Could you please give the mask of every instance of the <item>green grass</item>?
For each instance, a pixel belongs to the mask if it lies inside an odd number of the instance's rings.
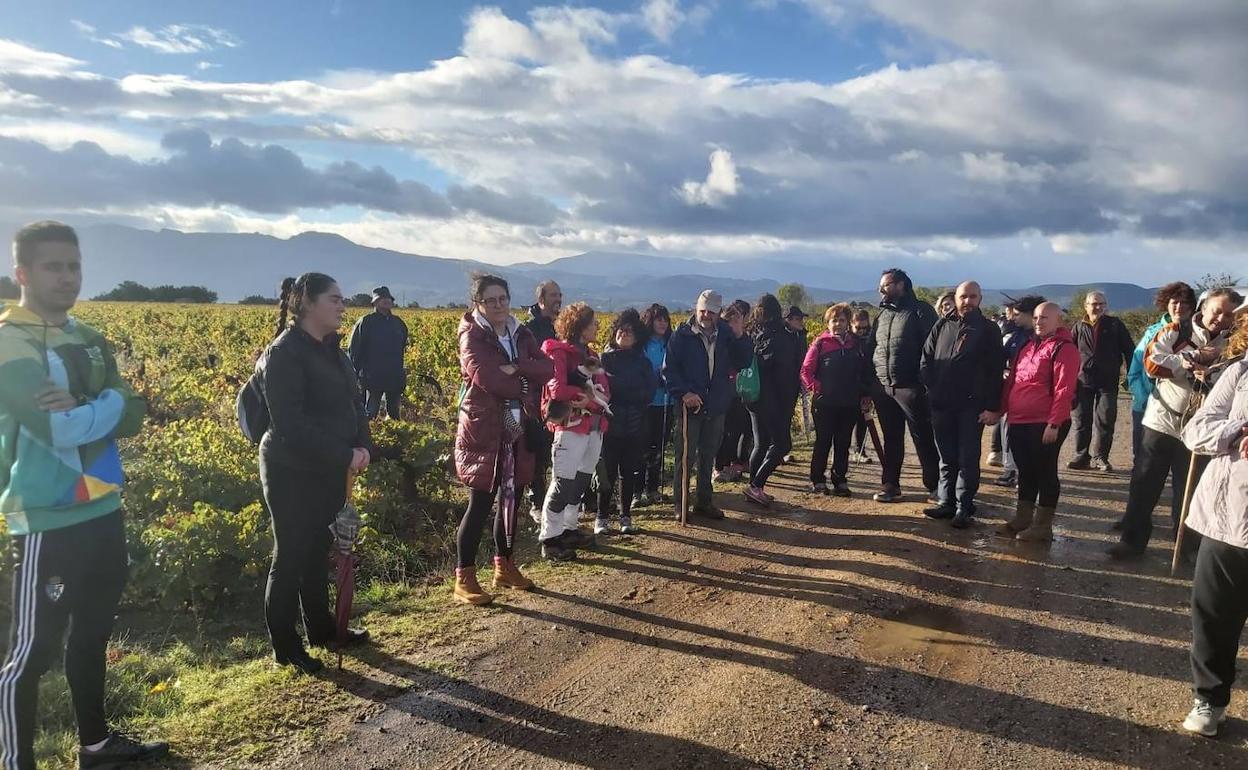
[[[472,633],[474,619],[498,610],[457,605],[450,598],[451,578],[420,585],[375,582],[360,588],[355,597],[356,624],[369,628],[375,644],[345,659],[345,672],[336,671],[337,655],[320,652],[328,670],[323,677],[306,677],[274,665],[256,602],[248,601],[229,614],[246,619],[232,625],[195,626],[192,619],[175,620],[170,627],[143,628],[153,615],[138,611],[122,616],[126,629],[110,645],[106,709],[115,726],[137,737],[171,741],[176,757],[164,767],[183,767],[204,761],[244,767],[341,739],[356,720],[365,718],[410,686],[410,677],[423,672],[451,675],[457,673],[448,661],[429,656],[429,650],[464,642]],[[45,676],[41,684],[38,744],[40,767],[63,770],[75,767],[77,742],[69,693],[63,674],[58,670]],[[553,565],[538,559],[531,547],[522,548],[516,559],[539,585],[556,586],[565,581],[608,572],[611,564],[628,558],[642,548],[644,536],[612,539],[610,548],[595,554],[595,564],[576,563]],[[639,511],[637,518],[643,527],[657,531],[674,526],[665,506]],[[490,569],[481,569],[481,584],[488,586]],[[498,595],[497,604],[506,604],[510,594]],[[521,541],[527,545],[533,538],[522,534]]]
[[[110,647],[106,707],[116,726],[136,736],[171,741],[178,757],[165,766],[184,766],[192,761],[244,765],[342,736],[355,717],[376,708],[376,701],[395,696],[405,688],[408,674],[429,670],[450,673],[443,662],[411,659],[434,645],[454,643],[470,633],[473,610],[451,604],[448,584],[428,586],[381,584],[366,587],[357,595],[358,622],[370,629],[377,646],[345,659],[345,673],[336,671],[336,655],[321,652],[328,671],[324,677],[306,677],[274,665],[262,627],[253,627],[240,633],[225,629],[184,629],[138,632],[115,640]],[[68,688],[62,673],[57,671],[45,676],[41,684],[38,745],[40,766],[60,770],[76,767],[76,736]]]

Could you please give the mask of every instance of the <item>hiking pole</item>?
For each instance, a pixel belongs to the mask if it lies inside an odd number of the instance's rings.
[[[810,440],[811,429],[810,396],[807,391],[803,390],[801,394],[801,401],[800,405],[801,413],[800,417],[804,436],[806,440]]]
[[[884,451],[875,419],[876,413],[873,407],[866,415],[866,422],[871,441],[882,468],[884,465]]]
[[[689,448],[688,429],[689,420],[688,407],[682,402],[682,480],[681,501],[680,524],[687,527],[689,486],[689,463],[688,452]]]
[[[1172,556],[1171,573],[1172,577],[1177,574],[1180,558],[1186,521],[1194,491],[1193,486],[1195,481],[1197,462],[1197,453],[1189,451],[1189,464],[1175,540],[1174,550]],[[1203,405],[1204,395],[1200,394],[1194,399],[1185,416],[1184,423]]]
[[[1180,514],[1171,565],[1171,575],[1175,577],[1177,573],[1183,541],[1183,535],[1192,497],[1192,489],[1196,473],[1196,454],[1190,452],[1189,465]]]

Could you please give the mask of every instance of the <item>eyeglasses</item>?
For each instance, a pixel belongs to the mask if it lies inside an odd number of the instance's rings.
[[[500,297],[495,297],[485,298],[479,301],[479,304],[488,307],[505,307],[509,306],[510,298],[505,296]]]

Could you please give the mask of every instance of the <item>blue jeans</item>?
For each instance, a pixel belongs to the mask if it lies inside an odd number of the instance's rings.
[[[936,443],[940,458],[938,494],[942,506],[954,507],[970,515],[975,511],[974,500],[979,488],[983,425],[979,421],[980,409],[933,409],[932,420]]]

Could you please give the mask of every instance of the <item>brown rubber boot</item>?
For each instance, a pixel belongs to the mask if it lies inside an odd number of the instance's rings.
[[[496,556],[494,560],[494,574],[491,587],[496,590],[509,588],[526,591],[534,588],[534,582],[523,575],[511,558]]]
[[[1052,526],[1055,512],[1055,507],[1040,506],[1036,508],[1034,520],[1031,526],[1017,535],[1017,539],[1021,541],[1038,542],[1050,542],[1053,538]]]
[[[1011,519],[997,527],[995,531],[999,535],[1012,538],[1031,526],[1035,511],[1035,503],[1019,501],[1016,506],[1016,511]]]
[[[456,601],[473,605],[485,605],[491,603],[494,597],[484,592],[478,582],[475,567],[457,568],[453,595]]]

